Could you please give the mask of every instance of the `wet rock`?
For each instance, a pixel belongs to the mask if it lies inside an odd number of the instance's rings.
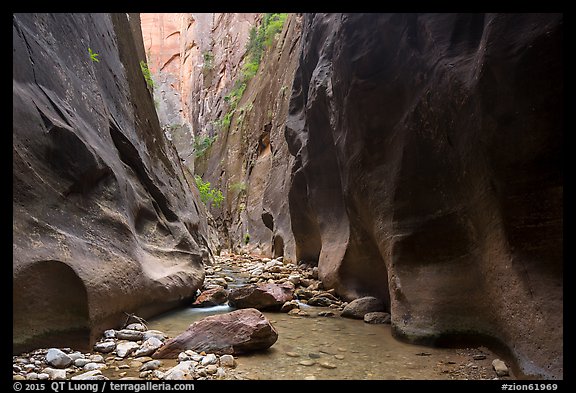
[[[492,366],[498,377],[508,376],[509,375],[509,371],[507,366],[506,365],[502,360],[498,359],[494,359],[492,363]]]
[[[386,312],[369,312],[364,315],[364,321],[365,323],[374,324],[390,324],[391,320],[390,314]]]
[[[290,300],[292,301],[285,302],[280,309],[281,312],[285,312],[286,313],[294,309],[300,308],[299,307],[298,302],[294,300]]]
[[[332,301],[326,297],[317,295],[313,297],[308,300],[307,304],[311,306],[324,307],[328,307],[331,303],[332,305]]]
[[[231,368],[235,368],[236,366],[236,362],[235,358],[231,355],[226,354],[221,356],[220,355],[219,362],[220,366],[225,367]]]
[[[365,314],[372,312],[380,311],[384,311],[386,305],[382,301],[374,297],[368,296],[353,300],[349,304],[345,306],[341,314],[342,317],[358,319],[363,319]]]
[[[153,353],[159,348],[162,346],[163,342],[159,339],[155,337],[150,337],[149,339],[145,340],[139,348],[135,351],[133,355],[134,357],[151,355]]]
[[[104,353],[108,353],[113,351],[116,347],[116,342],[112,341],[102,341],[104,342],[99,342],[94,345],[94,350],[98,352]]]
[[[281,284],[272,283],[258,284],[250,284],[234,289],[229,292],[228,299],[230,306],[237,308],[254,308],[262,310],[279,310],[284,303],[293,299],[294,285],[290,282],[285,282]]]
[[[218,305],[226,303],[228,300],[228,293],[225,289],[220,286],[212,289],[205,290],[201,293],[192,304],[192,307],[209,307]]]
[[[210,316],[194,323],[184,332],[174,338],[167,340],[164,345],[154,353],[153,358],[176,358],[181,351],[188,349],[196,351],[203,351],[220,355],[244,353],[268,348],[276,342],[278,335],[275,329],[261,312],[252,308],[235,310],[229,313]]]
[[[318,316],[325,317],[334,317],[336,314],[332,311],[320,311],[319,313],[318,311]]]
[[[211,283],[219,286],[224,288],[225,290],[228,286],[228,284],[227,280],[221,277],[219,277],[211,280]]]
[[[139,346],[136,342],[130,341],[125,341],[127,342],[122,342],[118,343],[116,349],[116,353],[119,357],[123,358],[130,355],[132,353],[136,351],[139,347]]]
[[[121,340],[125,340],[136,341],[142,340],[144,333],[143,331],[127,329],[121,329],[123,330],[116,331],[116,338]]]
[[[73,360],[65,353],[59,349],[55,348],[51,348],[47,351],[45,359],[48,364],[53,367],[59,368],[63,368],[67,367],[72,364]]]
[[[294,296],[295,296],[299,299],[308,299],[312,298],[315,294],[314,291],[303,288],[299,288],[294,291]]]

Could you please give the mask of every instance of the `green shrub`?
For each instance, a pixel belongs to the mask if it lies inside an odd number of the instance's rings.
[[[204,182],[200,176],[196,175],[194,177],[196,185],[200,193],[200,197],[202,202],[206,205],[213,202],[216,207],[220,207],[222,202],[224,199],[223,195],[221,191],[215,188],[211,188],[210,182]]]
[[[194,140],[195,157],[200,157],[204,155],[205,153],[211,146],[217,138],[216,134],[215,136],[211,137],[207,136],[201,137],[196,137]]]
[[[276,13],[272,14],[266,14],[269,15],[266,26],[265,25],[264,44],[267,46],[271,46],[273,42],[276,35],[282,30],[283,26],[288,14],[284,13]]]
[[[154,82],[151,76],[151,74],[148,66],[146,62],[142,61],[140,61],[140,65],[142,73],[146,81],[147,85],[150,89],[154,89]]]
[[[97,53],[93,52],[91,48],[89,47],[88,46],[88,50],[90,58],[92,62],[99,62],[99,59],[96,58],[100,55]]]
[[[214,67],[214,56],[211,51],[207,51],[203,53],[203,62],[204,60],[203,67],[203,72],[207,72],[213,69]]]
[[[244,236],[244,244],[247,245],[248,245],[248,244],[250,240],[250,234],[248,233],[247,232]]]

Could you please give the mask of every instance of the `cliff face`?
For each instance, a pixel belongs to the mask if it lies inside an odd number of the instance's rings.
[[[176,150],[164,138],[139,63],[144,57],[138,14],[14,14],[13,21],[13,304],[14,351],[59,344],[86,348],[103,329],[123,323],[130,311],[146,317],[192,297],[204,278],[202,263],[210,261],[203,205],[198,203],[193,181],[180,165]]]
[[[181,157],[189,168],[223,192],[225,199],[221,208],[212,206],[210,210],[223,240],[228,247],[240,246],[249,236],[251,244],[258,245],[263,252],[295,258],[287,199],[288,185],[285,174],[291,159],[284,141],[284,128],[294,72],[298,59],[300,28],[300,17],[289,15],[282,30],[265,50],[258,72],[249,82],[229,120],[230,124],[226,128],[218,124],[232,109],[227,97],[242,77],[242,66],[245,62],[250,29],[258,25],[262,18],[262,14],[142,14],[142,29],[149,63],[156,85],[154,91],[160,118],[173,119],[164,121],[165,130],[174,141]],[[210,148],[204,152],[193,151],[194,141],[216,138]]]
[[[491,14],[397,15],[305,15],[300,56],[286,129],[286,141],[293,158],[288,196],[296,259],[318,259],[319,274],[325,285],[350,299],[363,295],[376,295],[390,304],[394,334],[413,341],[439,343],[446,337],[457,335],[496,337],[508,346],[524,372],[557,378],[562,376],[562,298],[562,115],[562,15],[495,15]]]
[[[250,28],[255,24],[258,14],[250,13],[243,14],[233,13],[145,13],[141,15],[144,44],[150,68],[155,84],[154,93],[155,103],[161,123],[168,137],[173,141],[186,167],[194,172],[194,139],[203,137],[216,135],[218,131],[213,123],[222,115],[225,95],[230,89],[240,73],[240,63],[242,59]]]

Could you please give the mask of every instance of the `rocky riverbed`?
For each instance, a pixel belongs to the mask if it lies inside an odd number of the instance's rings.
[[[245,337],[220,336],[217,340],[241,340],[233,344],[217,347],[210,345],[211,351],[202,351],[203,340],[198,338],[204,325],[212,336],[219,331],[227,332],[210,322],[222,323],[217,315],[209,319],[200,313],[202,323],[186,320],[166,330],[156,329],[157,325],[164,326],[165,317],[149,321],[129,321],[119,329],[106,330],[92,352],[82,353],[69,348],[39,349],[13,357],[13,378],[23,380],[68,379],[78,380],[111,379],[165,380],[176,379],[388,379],[514,379],[512,371],[488,348],[441,349],[406,345],[390,337],[390,317],[378,299],[367,297],[348,303],[338,298],[333,290],[325,290],[318,279],[317,268],[303,263],[297,265],[283,262],[282,258],[270,259],[248,254],[240,255],[226,254],[216,258],[215,265],[206,267],[206,279],[192,306],[198,310],[230,303],[239,308],[236,312],[249,324],[248,314],[266,324],[273,337],[267,340],[266,350],[244,354],[236,348],[252,348]],[[189,324],[194,326],[193,334],[185,334]],[[195,351],[188,340],[190,336],[195,338]],[[157,355],[170,352],[172,358]],[[386,346],[380,345],[386,339]]]

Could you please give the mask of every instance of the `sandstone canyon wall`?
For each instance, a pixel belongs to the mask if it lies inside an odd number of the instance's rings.
[[[262,22],[263,14],[142,14],[142,30],[151,70],[157,85],[154,90],[160,117],[181,116],[192,133],[184,135],[181,127],[171,126],[169,120],[165,120],[165,128],[177,142],[176,146],[187,166],[223,192],[225,199],[221,208],[211,206],[210,210],[224,242],[230,248],[242,246],[247,238],[264,253],[272,255],[283,255],[294,261],[295,251],[287,202],[288,184],[286,175],[291,158],[284,140],[284,129],[294,73],[298,60],[301,16],[289,15],[281,31],[264,50],[258,72],[247,85],[233,113],[227,97],[242,77],[242,68],[248,57],[246,50],[250,30]],[[215,141],[206,153],[194,158],[194,140],[215,136]],[[232,113],[228,127],[217,126],[228,113]]]
[[[562,158],[563,124],[562,15],[550,14],[408,14],[317,14],[304,16],[301,50],[286,127],[286,141],[293,158],[288,199],[297,259],[318,259],[319,274],[325,286],[350,299],[369,294],[389,302],[394,334],[407,340],[435,344],[450,336],[493,337],[506,344],[524,372],[554,378],[563,377]]]
[[[146,317],[192,297],[204,278],[203,266],[211,257],[204,210],[190,176],[182,168],[175,149],[164,137],[139,63],[144,57],[138,14],[14,14],[13,19],[13,344],[15,352],[37,347],[62,345],[86,348],[103,329],[121,324],[126,318],[125,312]],[[96,58],[91,60],[89,47]]]

